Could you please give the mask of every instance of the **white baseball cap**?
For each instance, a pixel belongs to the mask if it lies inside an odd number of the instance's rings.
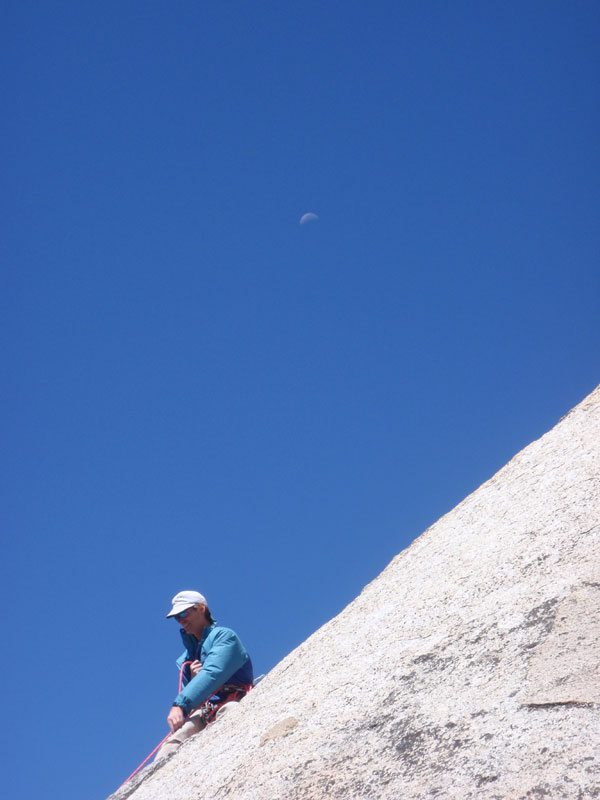
[[[200,593],[196,591],[181,591],[172,598],[172,610],[165,616],[168,618],[175,616],[185,610],[197,604],[202,604],[207,605],[206,598]]]

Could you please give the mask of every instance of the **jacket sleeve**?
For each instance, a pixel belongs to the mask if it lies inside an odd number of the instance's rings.
[[[231,629],[222,628],[215,632],[213,640],[205,656],[202,668],[198,674],[191,679],[175,699],[174,703],[184,709],[188,713],[210,697],[219,688],[244,664],[248,657],[246,652],[239,638]]]

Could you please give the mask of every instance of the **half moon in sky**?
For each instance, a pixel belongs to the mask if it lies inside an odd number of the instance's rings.
[[[299,221],[299,225],[303,225],[309,222],[318,220],[319,218],[315,213],[309,212],[304,214],[303,214]]]

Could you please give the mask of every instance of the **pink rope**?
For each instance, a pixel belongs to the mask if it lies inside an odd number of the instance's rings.
[[[179,684],[178,693],[180,693],[182,689],[183,681],[183,676],[184,670],[186,665],[190,664],[193,662],[190,660],[183,662],[179,675]]]
[[[168,738],[172,735],[172,731],[169,731],[166,736],[162,739],[144,760],[123,782],[118,788],[119,789],[135,776],[147,763],[160,748]],[[181,692],[183,680],[183,674],[185,666],[192,663],[191,661],[185,661],[182,665],[179,676],[179,692]]]
[[[144,760],[134,771],[129,777],[128,776],[119,787],[119,789],[135,776],[146,764],[159,749],[166,740],[173,734],[170,730],[169,732],[159,743]]]

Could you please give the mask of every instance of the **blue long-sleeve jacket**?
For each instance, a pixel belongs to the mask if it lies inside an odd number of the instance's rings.
[[[204,628],[201,642],[194,636],[180,629],[183,642],[186,649],[176,662],[179,670],[185,661],[199,660],[203,666],[198,674],[192,678],[188,664],[184,669],[182,690],[175,699],[174,704],[182,707],[187,714],[213,695],[224,684],[251,685],[253,681],[253,670],[250,658],[237,634],[229,628],[215,625]]]

